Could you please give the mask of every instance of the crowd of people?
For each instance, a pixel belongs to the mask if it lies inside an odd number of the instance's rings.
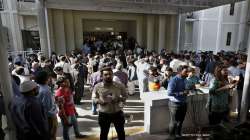
[[[187,111],[187,103],[186,99],[188,94],[197,92],[196,89],[201,86],[209,86],[209,98],[207,107],[209,111],[209,124],[214,125],[218,124],[222,121],[228,121],[230,99],[230,91],[237,88],[238,100],[238,112],[240,109],[240,103],[243,87],[247,56],[243,54],[222,51],[216,54],[212,52],[194,52],[182,51],[177,54],[164,49],[159,53],[152,51],[150,52],[143,48],[137,45],[135,40],[122,41],[116,40],[110,43],[97,39],[96,41],[90,40],[85,40],[80,50],[74,50],[69,54],[57,55],[56,53],[52,53],[50,58],[46,58],[42,53],[35,54],[31,54],[26,57],[19,55],[14,58],[9,56],[9,69],[12,79],[12,84],[14,96],[10,106],[10,111],[16,128],[17,140],[30,140],[39,139],[43,140],[56,139],[56,135],[58,123],[57,116],[61,119],[63,130],[63,136],[64,140],[69,140],[69,128],[73,126],[76,138],[83,138],[87,136],[80,133],[78,126],[77,118],[78,114],[75,108],[75,104],[80,105],[85,93],[84,85],[90,85],[90,89],[93,101],[92,108],[93,115],[99,115],[98,120],[101,129],[100,136],[100,140],[107,140],[110,124],[113,123],[116,129],[119,140],[125,140],[124,122],[125,123],[123,108],[129,95],[135,94],[135,86],[138,84],[141,96],[145,92],[164,89],[169,96],[169,108],[171,120],[169,126],[169,130],[170,138],[180,137],[182,125]]]

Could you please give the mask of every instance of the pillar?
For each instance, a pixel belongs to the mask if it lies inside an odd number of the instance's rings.
[[[177,40],[176,42],[177,34],[177,15],[169,15],[167,16],[168,21],[166,22],[167,24],[166,42],[167,46],[166,44],[167,48],[165,48],[169,51],[174,51],[174,50],[176,46]]]
[[[242,51],[243,47],[243,38],[246,26],[246,24],[239,24],[238,29],[237,41],[237,45],[235,49],[236,52],[238,52]],[[245,19],[246,21],[245,15],[246,17],[247,11],[248,9],[243,7],[247,6],[248,1],[244,1],[246,2],[237,3],[240,5],[241,9],[239,10],[240,14],[239,12],[240,18],[240,23],[242,23],[246,22]]]
[[[46,15],[45,13],[47,21],[46,26],[47,24],[47,29],[48,45],[48,49],[49,55],[53,52],[55,52],[55,41],[54,34],[53,30],[54,32],[53,23],[52,9],[47,8],[45,9]]]
[[[15,128],[10,114],[9,109],[8,107],[12,99],[13,95],[11,80],[8,67],[7,52],[7,47],[5,43],[3,42],[7,42],[3,40],[3,35],[1,17],[0,20],[0,57],[0,64],[1,62],[0,77],[1,89],[3,96],[5,108],[7,120],[8,127],[7,132],[8,137],[9,135],[9,140],[14,140],[16,139],[15,132]]]
[[[148,15],[147,18],[147,45],[146,43],[147,47],[147,50],[150,51],[154,50],[154,36],[155,38],[154,33],[154,23],[155,25],[154,20],[154,16],[152,15]]]
[[[242,45],[240,50],[244,51],[247,50],[248,46],[249,34],[250,34],[249,32],[250,26],[249,28],[250,16],[250,1],[248,0],[246,2],[247,6],[246,4],[246,10],[247,8],[246,13],[247,15],[243,17],[248,17],[244,20],[242,21],[247,23],[243,25],[245,25],[246,26],[242,29],[244,29],[243,35],[242,39],[243,38],[242,42],[241,46]],[[244,15],[243,13],[242,15]]]
[[[143,22],[142,24],[143,20],[144,19],[140,18],[136,20],[136,39],[139,45],[142,45],[142,41],[143,27]]]
[[[241,114],[240,118],[242,123],[247,121],[248,107],[249,103],[250,85],[250,35],[249,37],[250,31],[250,27],[249,27],[250,25],[246,23],[246,30],[247,28],[245,35],[244,33],[244,37],[245,39],[247,35],[248,41],[248,42],[246,46],[247,49],[248,47],[248,57],[247,62],[245,75],[244,86],[242,95],[241,110]],[[246,1],[248,2],[248,9],[246,22],[250,21],[250,0]]]
[[[79,48],[82,46],[83,42],[83,20],[80,15],[77,14],[79,13],[74,13],[73,15],[74,21],[75,27],[74,25],[75,40],[76,47]]]
[[[244,86],[242,95],[241,110],[241,121],[242,123],[247,121],[248,108],[249,104],[249,98],[250,94],[249,96],[250,90],[250,38],[249,36],[248,47],[248,56],[246,68],[245,75]],[[249,31],[250,33],[250,30]]]
[[[64,12],[65,14],[64,18],[65,26],[66,42],[66,48],[67,52],[69,52],[75,49],[75,43],[74,28],[74,22],[72,12],[71,10],[68,10]]]
[[[200,19],[202,20],[199,20],[197,24],[198,24],[199,27],[198,28],[197,33],[198,31],[197,44],[197,51],[202,50],[203,50],[202,41],[203,43],[203,32],[204,28],[203,30],[204,22],[204,20],[203,19],[205,14],[204,11],[201,11]]]
[[[61,54],[65,54],[66,52],[65,30],[64,23],[64,19],[63,10],[53,10],[53,24],[55,40],[55,49],[56,53]]]
[[[217,35],[216,44],[216,48],[215,53],[219,52],[220,51],[220,47],[221,43],[220,45],[221,40],[221,36],[222,26],[222,22],[223,18],[222,20],[223,16],[222,18],[223,14],[223,6],[220,6],[219,9],[218,23],[217,26]]]
[[[21,29],[20,30],[19,22],[17,6],[17,0],[4,0],[6,1],[5,3],[7,4],[6,11],[9,11],[6,14],[7,18],[9,21],[8,25],[6,26],[8,26],[10,31],[11,43],[14,50],[15,51],[23,51],[23,45]]]
[[[49,53],[48,45],[47,32],[46,20],[45,11],[45,1],[43,0],[36,0],[37,12],[38,10],[37,20],[39,29],[40,43],[41,50],[46,57],[49,57],[50,54]]]
[[[158,52],[160,52],[164,47],[165,49],[166,42],[165,44],[166,40],[166,19],[165,15],[160,15],[159,18],[159,29],[158,33],[159,33],[158,37],[159,35],[158,40],[158,46],[159,44],[158,48]]]
[[[177,20],[178,20],[177,25],[178,23],[177,28],[177,44],[176,49],[175,49],[178,54],[180,50],[184,48],[185,40],[185,29],[186,19],[186,15],[184,14],[179,14]]]

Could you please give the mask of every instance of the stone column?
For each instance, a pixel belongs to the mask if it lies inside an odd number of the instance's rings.
[[[158,52],[160,52],[164,47],[165,49],[166,42],[165,44],[166,40],[166,19],[165,15],[160,15],[159,18],[159,32],[158,30],[159,35],[157,36],[159,36],[158,41],[159,42],[158,45],[159,45],[158,48]]]
[[[186,15],[184,14],[179,14],[177,20],[178,20],[177,25],[178,23],[177,28],[177,42],[176,51],[178,54],[180,50],[184,48],[185,40],[185,29]]]
[[[68,11],[65,11],[64,19],[65,25],[66,44],[66,48],[67,52],[69,52],[75,49],[75,43],[74,28],[74,24],[73,15],[71,10],[66,10]]]
[[[218,22],[217,27],[217,35],[216,44],[216,48],[215,53],[219,52],[220,51],[219,48],[220,50],[221,35],[222,27],[223,13],[223,8],[224,10],[223,6],[220,6],[219,9],[218,21],[216,22]]]
[[[0,74],[0,83],[1,89],[3,96],[5,108],[7,119],[8,128],[6,133],[9,138],[9,140],[14,140],[16,139],[15,132],[15,128],[10,114],[9,109],[8,107],[12,99],[13,95],[11,80],[9,71],[8,67],[7,52],[7,47],[4,40],[3,39],[3,35],[1,17],[0,19],[0,56],[0,61],[1,65]]]
[[[147,45],[146,43],[147,47],[147,50],[150,51],[154,50],[154,36],[155,38],[154,33],[154,23],[155,25],[154,20],[154,16],[152,15],[148,15],[147,18]]]
[[[48,45],[47,30],[46,22],[45,9],[45,0],[36,0],[36,5],[38,14],[37,19],[39,30],[40,42],[41,50],[47,58],[50,54],[49,53]]]
[[[136,22],[136,39],[139,45],[142,45],[142,40],[143,28],[142,30],[143,26],[143,22],[142,24],[143,20],[142,22],[143,19],[141,18],[139,19],[137,19]]]
[[[52,9],[47,8],[45,9],[46,21],[47,28],[48,44],[48,52],[50,56],[52,52],[56,52],[55,51],[54,33],[53,24]]]
[[[248,17],[243,21],[246,22],[243,35],[243,40],[241,45],[242,45],[241,49],[242,51],[247,50],[248,46],[249,34],[250,34],[249,32],[250,28],[249,24],[250,20],[250,0],[247,0],[246,3],[247,4],[246,9],[247,9],[246,12],[247,13],[246,17]]]
[[[177,30],[177,36],[176,40],[177,38],[176,43],[176,48],[173,49],[177,52],[175,53],[179,53],[180,45],[180,35],[181,21],[181,17],[182,16],[178,15],[177,22],[177,27],[176,25],[177,29],[176,32]]]
[[[198,28],[197,33],[198,31],[197,44],[197,50],[195,51],[203,50],[203,45],[202,47],[203,39],[203,35],[204,33],[203,32],[204,28],[203,30],[204,24],[204,20],[203,19],[205,15],[205,12],[203,11],[201,11],[201,13],[199,17],[198,23],[197,24]]]
[[[245,25],[247,26],[246,29],[247,29],[245,35],[244,33],[244,37],[245,39],[247,35],[248,41],[248,42],[246,46],[247,49],[248,47],[248,56],[246,70],[245,75],[244,86],[242,95],[241,110],[241,121],[242,123],[247,121],[248,107],[249,103],[250,85],[250,38],[249,33],[250,35],[250,29],[249,24]],[[247,18],[246,22],[249,22],[250,20],[250,12],[249,14],[250,8],[250,0],[246,1],[248,2],[248,11]]]
[[[17,1],[18,0],[5,0],[6,6],[6,12],[7,10],[6,17],[9,17],[7,18],[6,18],[9,22],[7,26],[9,27],[10,33],[11,43],[14,50],[15,51],[22,51],[23,49],[23,44],[21,30],[19,24]]]
[[[176,47],[177,42],[176,38],[177,40],[177,24],[178,26],[177,21],[177,15],[168,15],[168,21],[166,22],[167,24],[167,32],[166,37],[167,35],[166,40],[167,48],[165,48],[169,51],[174,51]]]
[[[65,54],[66,52],[65,30],[63,10],[53,10],[53,18],[54,28],[55,44],[55,49],[56,53],[61,54]]]
[[[249,100],[250,86],[250,38],[249,36],[248,47],[248,56],[246,70],[245,75],[244,86],[242,95],[241,110],[241,121],[242,123],[247,121],[248,108],[249,104]],[[250,30],[249,31],[250,33]]]
[[[236,52],[239,52],[243,50],[243,39],[244,35],[247,25],[245,24],[239,24],[238,29],[237,45],[235,49]],[[246,18],[245,17],[249,11],[247,10],[249,9],[244,7],[246,6],[247,8],[248,4],[249,1],[247,1],[239,3],[241,9],[239,11],[240,18],[239,22],[242,23],[246,22]]]
[[[75,24],[74,27],[75,39],[75,43],[77,48],[81,48],[81,47],[83,43],[83,20],[79,14],[77,13],[73,13],[74,23]]]

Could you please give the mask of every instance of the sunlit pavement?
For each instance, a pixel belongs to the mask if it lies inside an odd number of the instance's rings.
[[[168,137],[166,133],[162,134],[158,134],[152,135],[145,133],[143,128],[144,126],[144,103],[140,101],[139,97],[138,88],[134,96],[129,96],[127,103],[124,109],[125,114],[126,118],[125,130],[126,134],[126,140],[164,140]],[[70,134],[71,140],[99,140],[100,129],[97,121],[98,117],[98,115],[92,115],[91,106],[91,95],[88,89],[88,87],[86,87],[85,95],[82,101],[80,102],[83,104],[75,106],[79,115],[78,119],[79,129],[81,133],[88,136],[87,138],[80,139],[76,139],[74,136],[74,132],[72,127],[70,130]],[[110,129],[109,136],[109,140],[115,140],[116,138],[116,133],[115,129],[113,125],[112,124]],[[199,134],[195,133],[196,134],[184,134],[182,139],[188,140],[197,139],[197,135],[199,138]],[[62,126],[59,118],[58,117],[59,124],[57,134],[57,140],[63,140],[62,135]],[[4,116],[3,121],[3,128],[6,128],[7,124],[6,123],[6,119]],[[207,139],[209,135],[207,134],[203,134],[203,140]],[[9,140],[7,135],[4,140]],[[230,115],[233,116],[237,116],[234,114]]]

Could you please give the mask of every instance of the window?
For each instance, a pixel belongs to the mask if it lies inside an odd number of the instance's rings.
[[[33,49],[31,50],[40,50],[40,40],[39,33],[40,32],[36,31],[22,30],[23,45],[25,50],[27,50],[31,48]]]
[[[230,46],[231,44],[231,40],[232,32],[228,32],[227,35],[226,46]]]
[[[234,14],[234,10],[235,4],[233,3],[231,4],[230,5],[230,16],[233,16]]]

